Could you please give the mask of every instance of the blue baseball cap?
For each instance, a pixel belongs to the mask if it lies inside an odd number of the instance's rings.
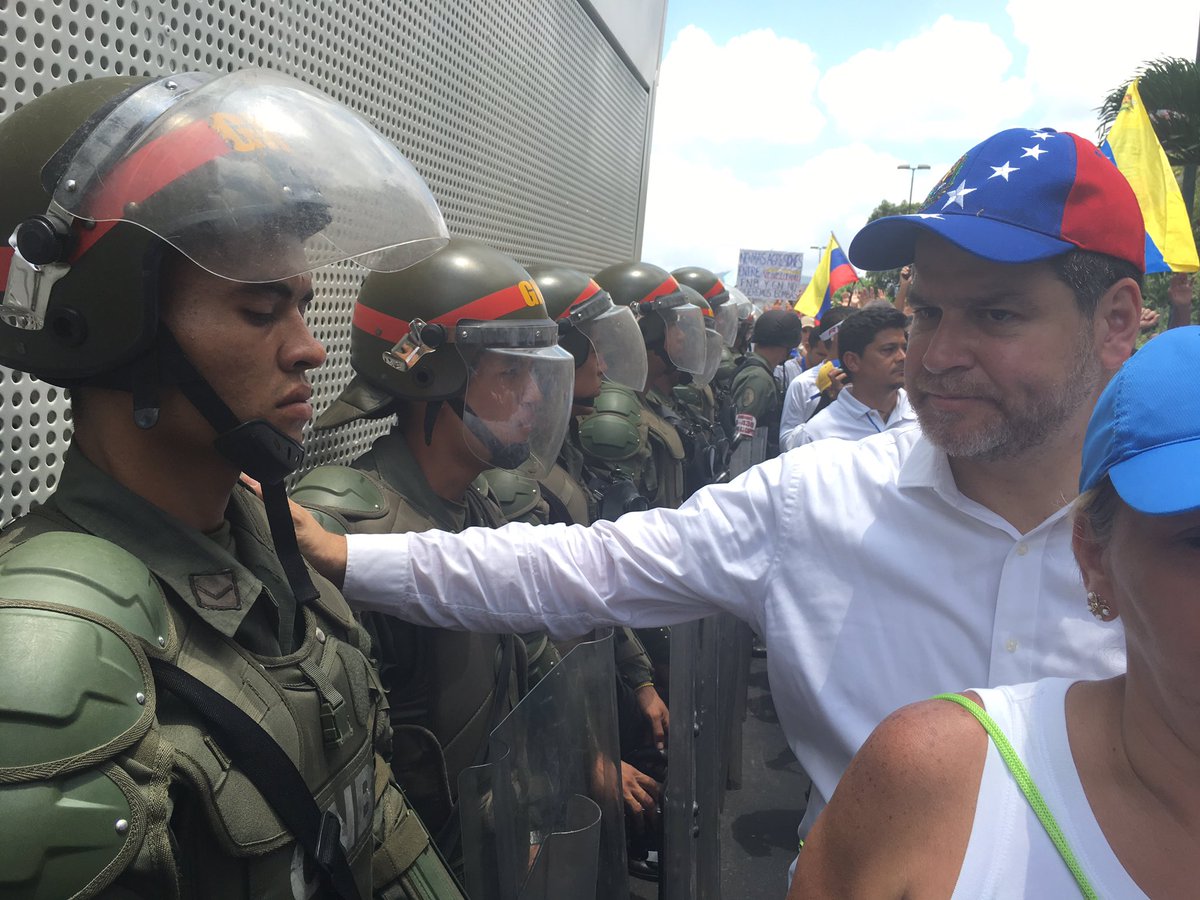
[[[1122,366],[1103,391],[1091,416],[1084,441],[1080,485],[1080,493],[1095,487],[1108,474],[1120,498],[1132,508],[1147,515],[1173,515],[1200,509],[1200,325],[1171,329],[1149,341]]]
[[[1095,145],[1080,136],[1047,128],[1035,130],[1021,128],[1001,131],[971,149],[949,169],[915,214],[884,217],[865,225],[849,244],[849,259],[862,270],[889,270],[913,262],[916,239],[923,233],[934,233],[975,256],[1001,263],[1029,263],[1081,249],[1125,260],[1144,271],[1146,233],[1137,200],[1125,177]]]

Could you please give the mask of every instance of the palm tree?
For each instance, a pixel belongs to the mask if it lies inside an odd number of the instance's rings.
[[[1191,217],[1196,190],[1196,173],[1200,160],[1200,65],[1187,59],[1167,57],[1143,63],[1136,76],[1140,94],[1150,117],[1153,127],[1170,163],[1184,168],[1182,193]],[[1100,121],[1098,131],[1102,137],[1116,118],[1128,86],[1128,81],[1111,92],[1097,110]]]

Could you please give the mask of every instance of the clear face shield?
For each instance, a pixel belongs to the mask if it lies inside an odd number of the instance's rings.
[[[549,320],[517,322],[501,321],[457,324],[454,328],[454,342],[469,371],[462,412],[468,446],[481,461],[494,468],[520,469],[540,478],[549,473],[565,438],[571,412],[575,364],[572,355],[557,345],[557,325]]]
[[[665,349],[672,364],[679,370],[695,375],[701,375],[705,368],[707,349],[703,312],[698,307],[688,303],[677,306],[658,310],[666,325],[665,338]]]
[[[732,298],[714,308],[714,314],[716,330],[722,340],[726,346],[732,346],[736,338],[738,325],[738,310],[736,302]]]
[[[400,152],[356,114],[298,80],[263,68],[226,74],[190,73],[159,79],[123,98],[78,145],[69,141],[42,173],[53,199],[45,218],[64,236],[78,218],[97,226],[79,232],[83,249],[107,230],[104,223],[129,222],[148,230],[215,275],[242,282],[274,282],[349,258],[373,270],[395,271],[419,261],[448,243],[445,224],[428,187]],[[45,310],[37,285],[28,300],[31,325]],[[64,262],[30,267],[52,284],[55,266],[67,270]],[[6,312],[15,312],[6,297]]]
[[[564,318],[572,323],[589,341],[598,356],[603,378],[640,392],[644,389],[647,376],[647,360],[641,334],[632,311],[626,307],[616,307],[607,293],[599,293],[571,308]]]
[[[708,385],[712,380],[720,364],[724,347],[724,343],[719,333],[712,329],[705,329],[706,350],[704,371],[694,377],[694,383],[701,385]]]

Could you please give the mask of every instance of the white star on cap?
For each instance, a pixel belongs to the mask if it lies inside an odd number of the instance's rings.
[[[1022,158],[1027,157],[1031,157],[1037,160],[1039,160],[1040,155],[1046,152],[1040,145],[1036,145],[1028,148],[1022,148],[1025,152],[1023,153]]]
[[[914,216],[923,219],[927,219],[944,220],[944,216],[940,214],[934,214],[918,213]]]
[[[968,194],[978,189],[968,188],[965,185],[965,180],[963,180],[958,187],[948,193],[946,202],[943,207],[943,210],[955,202],[961,208],[963,208],[963,198]]]
[[[1041,131],[1036,132],[1032,133],[1032,138],[1036,140],[1044,140],[1049,138],[1053,136],[1053,134],[1049,132]]]
[[[1011,167],[1009,162],[1007,161],[1000,167],[989,167],[993,169],[993,175],[989,176],[989,180],[995,177],[1003,177],[1006,182],[1010,179],[1008,179],[1009,174],[1021,170],[1017,167]]]

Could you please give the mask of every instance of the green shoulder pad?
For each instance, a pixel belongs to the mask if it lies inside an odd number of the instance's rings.
[[[96,896],[125,868],[139,848],[145,827],[142,802],[131,802],[133,787],[118,769],[110,768],[107,772],[94,769],[32,783],[0,785],[0,807],[5,813],[0,819],[0,897],[77,897],[87,888],[86,896]]]
[[[585,454],[606,462],[621,462],[635,457],[643,446],[644,434],[638,419],[631,419],[625,415],[607,412],[597,412],[581,421],[579,429],[580,444]]]
[[[533,511],[542,499],[538,481],[520,471],[492,468],[481,474],[507,521],[515,521]]]
[[[31,780],[87,766],[127,746],[148,729],[154,706],[149,665],[136,638],[113,627],[109,620],[78,610],[17,600],[0,600],[0,683],[6,687],[0,694],[0,782]]]
[[[159,648],[166,647],[172,628],[162,587],[143,563],[123,548],[97,536],[73,532],[44,532],[12,548],[0,556],[0,598],[7,600],[25,600],[72,607],[104,616],[126,631]]]
[[[641,403],[636,393],[624,386],[612,382],[604,381],[600,393],[596,398],[594,405],[595,414],[612,414],[625,417],[636,424],[640,419]]]
[[[386,511],[386,501],[380,489],[365,473],[347,466],[328,465],[318,467],[305,474],[291,492],[291,499],[302,506],[327,508],[336,512],[369,517],[381,516]]]

